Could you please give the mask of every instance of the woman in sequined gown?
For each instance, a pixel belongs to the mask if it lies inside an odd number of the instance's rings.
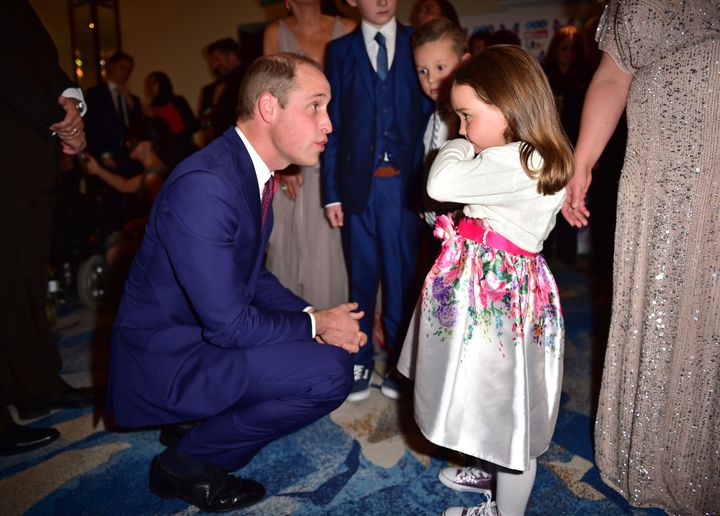
[[[278,174],[280,189],[273,199],[274,226],[268,245],[266,267],[289,289],[319,309],[328,308],[347,301],[348,285],[339,229],[331,228],[324,215],[320,192],[320,166],[294,168],[289,174]],[[322,14],[320,1],[298,1],[290,0],[287,4],[290,10],[289,16],[270,23],[264,32],[264,55],[280,52],[292,52],[308,56],[322,64],[326,43],[349,32],[355,27],[353,20]]]
[[[625,163],[620,182],[615,256],[613,311],[595,431],[596,461],[604,481],[624,496],[632,506],[661,508],[674,514],[720,513],[720,404],[717,399],[720,380],[720,136],[720,4],[715,0],[666,1],[638,0],[610,1],[596,34],[604,56],[587,93],[576,154],[576,169],[562,214],[576,227],[588,223],[584,201],[592,168],[627,103],[628,139]]]

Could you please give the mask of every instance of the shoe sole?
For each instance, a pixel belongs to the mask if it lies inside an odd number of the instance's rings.
[[[444,477],[441,472],[438,476],[438,478],[442,484],[451,489],[456,491],[465,492],[470,492],[479,493],[483,494],[486,498],[489,498],[491,494],[491,490],[489,489],[477,488],[458,484],[449,479]]]
[[[151,486],[150,487],[150,491],[157,496],[167,500],[175,499],[179,499],[205,512],[214,513],[225,513],[248,507],[260,502],[264,497],[256,501],[250,502],[227,508],[221,509],[215,509],[207,506],[201,505],[183,496],[173,493],[165,492],[158,490]]]
[[[346,401],[355,402],[364,400],[370,397],[370,388],[368,387],[367,389],[349,394],[346,399]]]
[[[401,393],[394,389],[390,389],[383,386],[382,385],[380,389],[382,394],[391,399],[396,400],[400,399],[403,395]]]

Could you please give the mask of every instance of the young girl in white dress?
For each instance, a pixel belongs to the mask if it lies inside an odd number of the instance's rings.
[[[571,150],[560,125],[550,87],[536,59],[528,52],[516,46],[499,45],[487,48],[456,71],[451,93],[452,106],[460,118],[462,139],[450,140],[440,151],[431,168],[427,186],[429,196],[439,201],[464,203],[464,216],[456,223],[448,216],[437,217],[435,235],[443,240],[441,252],[427,277],[399,362],[399,371],[415,380],[415,418],[424,435],[434,443],[498,465],[496,503],[489,500],[474,508],[450,507],[444,511],[446,516],[486,514],[523,515],[534,482],[537,457],[547,449],[556,423],[561,390],[564,331],[557,286],[543,257],[539,253],[562,205],[573,165]]]

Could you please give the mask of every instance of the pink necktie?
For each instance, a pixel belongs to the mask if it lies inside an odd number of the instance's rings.
[[[267,216],[272,200],[274,192],[274,177],[272,174],[269,179],[265,183],[262,195],[261,204],[261,229],[264,229],[265,224]]]

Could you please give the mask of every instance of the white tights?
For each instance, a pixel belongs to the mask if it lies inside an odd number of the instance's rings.
[[[531,459],[529,469],[523,472],[519,472],[498,467],[496,482],[496,502],[499,513],[503,516],[523,516],[535,480],[537,465],[536,459]]]

